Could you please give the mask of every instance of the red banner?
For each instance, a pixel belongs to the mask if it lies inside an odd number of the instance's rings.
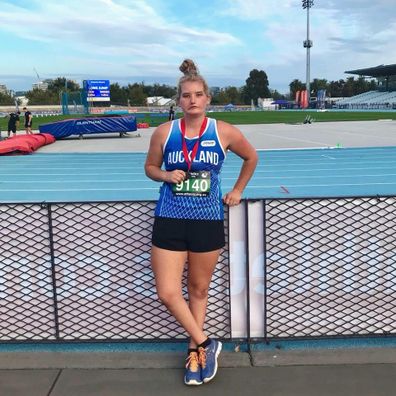
[[[297,90],[299,91],[296,91],[295,96],[295,101],[296,105],[299,105],[300,99],[300,95],[301,91]]]
[[[303,90],[305,91],[301,91],[301,108],[305,108],[304,109],[308,107],[308,94],[307,90]]]

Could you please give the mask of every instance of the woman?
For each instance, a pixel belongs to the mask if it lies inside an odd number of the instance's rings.
[[[146,175],[152,179],[163,183],[155,212],[155,219],[153,227],[151,261],[156,283],[158,297],[190,336],[186,368],[184,381],[186,385],[200,385],[213,379],[217,371],[217,359],[222,347],[221,342],[209,339],[203,331],[208,297],[208,290],[213,272],[218,261],[221,248],[225,246],[223,204],[231,206],[239,205],[242,193],[253,173],[257,163],[257,153],[238,129],[227,123],[206,118],[206,108],[210,102],[209,88],[204,78],[200,75],[193,61],[188,59],[183,61],[179,69],[185,75],[179,80],[177,96],[177,101],[184,114],[182,119],[164,123],[155,130],[152,136],[145,166]],[[243,164],[238,178],[233,189],[222,197],[220,187],[219,174],[228,149],[243,158]],[[182,275],[186,260],[188,264],[188,305],[182,295]],[[165,169],[161,169],[163,162]]]

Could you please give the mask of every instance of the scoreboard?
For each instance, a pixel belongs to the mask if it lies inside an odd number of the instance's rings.
[[[98,101],[110,101],[110,80],[83,80],[83,87],[87,94],[87,101],[91,102]]]

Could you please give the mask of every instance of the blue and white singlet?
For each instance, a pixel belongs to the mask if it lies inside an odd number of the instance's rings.
[[[197,153],[191,167],[190,171],[210,171],[211,177],[210,192],[208,196],[184,196],[174,195],[172,191],[173,184],[164,182],[160,189],[160,195],[155,212],[155,216],[162,217],[182,219],[207,220],[224,220],[224,215],[220,177],[220,173],[225,157],[225,152],[220,142],[218,133],[216,120],[208,118],[207,126],[199,140],[199,144]],[[164,146],[163,159],[166,171],[171,171],[177,169],[187,171],[188,167],[183,155],[182,144],[182,134],[180,126],[180,119],[172,121],[169,133]],[[190,155],[198,137],[192,138],[186,138],[187,149]]]

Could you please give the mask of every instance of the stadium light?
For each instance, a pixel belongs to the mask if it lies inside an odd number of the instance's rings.
[[[312,0],[302,0],[302,7],[307,10],[307,37],[305,41],[303,42],[303,46],[307,49],[306,58],[306,88],[307,90],[308,104],[310,100],[310,49],[313,45],[313,42],[310,40],[309,35],[309,9],[314,5],[314,1]]]

